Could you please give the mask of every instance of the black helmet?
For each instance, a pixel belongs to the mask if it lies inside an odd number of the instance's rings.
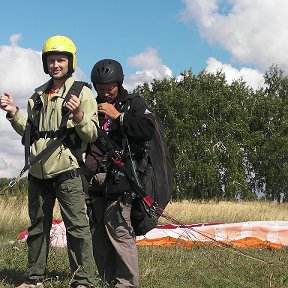
[[[91,81],[93,84],[95,89],[96,89],[96,85],[97,83],[101,84],[105,84],[114,82],[118,82],[120,86],[123,84],[124,76],[122,67],[120,63],[115,60],[109,59],[104,59],[99,61],[94,65],[94,66],[91,72]]]

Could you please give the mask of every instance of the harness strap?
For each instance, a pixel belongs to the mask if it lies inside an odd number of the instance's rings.
[[[66,129],[67,130],[72,128],[70,128],[62,127],[61,129],[54,131],[39,131],[37,132],[38,136],[38,140],[40,138],[51,138],[51,139],[60,137],[64,134],[65,134]]]
[[[153,200],[151,196],[145,192],[133,178],[128,174],[124,165],[122,162],[122,161],[117,160],[119,161],[114,161],[115,164],[118,168],[126,177],[136,194],[142,199],[143,199],[145,203],[149,208],[153,208],[153,206],[157,207],[157,203]]]
[[[84,86],[89,86],[91,89],[91,87],[88,83],[80,81],[74,81],[73,85],[71,87],[66,95],[66,97],[64,99],[62,107],[62,113],[65,114],[69,111],[66,106],[67,103],[70,99],[72,95],[79,96],[80,92]]]
[[[76,177],[80,176],[80,168],[76,168],[78,169],[74,169],[67,171],[63,172],[52,178],[46,179],[39,179],[35,177],[30,174],[28,174],[28,179],[33,182],[39,185],[42,185],[46,183],[59,185],[59,184],[68,179],[72,179]]]
[[[31,123],[29,119],[30,118],[28,118],[26,126],[25,134],[22,136],[24,136],[25,154],[25,165],[28,164],[28,161],[30,153],[30,144],[31,128]]]
[[[21,143],[25,145],[25,164],[19,175],[16,179],[20,179],[25,172],[26,171],[45,156],[50,153],[51,154],[58,147],[62,144],[64,139],[67,146],[72,152],[75,156],[80,166],[83,164],[81,147],[81,141],[75,132],[75,127],[67,128],[67,123],[69,115],[69,111],[66,106],[67,101],[68,102],[72,94],[78,97],[84,85],[90,85],[86,83],[78,81],[74,81],[73,85],[72,85],[63,101],[62,112],[62,119],[58,131],[39,131],[39,127],[40,113],[43,104],[39,95],[35,100],[33,109],[34,113],[34,120],[33,122],[28,118],[25,131]],[[37,155],[29,162],[30,151],[30,147],[33,142],[40,138],[56,138],[55,140]],[[76,134],[75,143],[73,143],[70,137],[69,137],[72,133]]]
[[[84,164],[82,156],[82,152],[81,141],[80,136],[79,138],[77,134],[77,137],[75,137],[74,142],[74,144],[71,138],[72,137],[66,137],[63,141],[63,142],[70,150],[74,156],[76,158],[79,165],[79,166],[83,166]],[[66,131],[69,129],[71,129],[75,130],[75,128],[68,128]]]
[[[70,114],[68,109],[67,106],[66,106],[72,95],[74,95],[78,97],[82,89],[87,83],[79,81],[74,81],[73,85],[70,88],[65,97],[63,101],[62,108],[62,117],[60,125],[58,130],[54,131],[39,131],[39,130],[40,111],[43,105],[39,95],[35,101],[34,110],[33,132],[34,134],[35,132],[34,139],[32,140],[37,140],[40,138],[54,138],[61,137],[63,133],[65,133],[67,122]]]
[[[33,133],[37,131],[39,131],[40,114],[40,111],[43,105],[43,104],[39,95],[38,95],[34,103],[33,111],[34,111],[33,129]],[[31,142],[30,145],[32,144]]]
[[[51,154],[55,149],[61,145],[64,139],[73,133],[74,133],[74,128],[70,128],[72,129],[66,130],[67,132],[66,134],[62,135],[62,137],[56,139],[49,145],[32,159],[29,163],[27,160],[27,164],[24,167],[21,172],[22,174],[45,156],[50,153]]]

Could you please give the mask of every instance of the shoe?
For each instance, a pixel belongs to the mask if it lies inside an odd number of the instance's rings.
[[[37,288],[35,287],[40,288],[44,288],[44,287],[43,283],[39,282],[38,282],[34,284],[24,283],[22,283],[22,284],[16,287],[17,288]]]

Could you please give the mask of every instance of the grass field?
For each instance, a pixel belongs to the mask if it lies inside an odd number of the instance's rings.
[[[288,248],[275,249],[265,248],[234,250],[229,247],[217,247],[210,245],[198,245],[188,249],[175,246],[170,248],[148,247],[139,247],[139,255],[141,282],[141,287],[161,287],[182,288],[186,287],[237,288],[241,287],[258,288],[273,287],[277,288],[288,287]],[[186,201],[179,203],[170,203],[165,211],[185,224],[215,222],[224,222],[228,223],[237,222],[269,220],[288,220],[288,204],[280,204],[265,202],[221,202],[217,203],[211,202],[190,202]],[[24,280],[27,263],[27,247],[25,242],[16,241],[18,233],[27,228],[29,224],[26,199],[6,198],[1,197],[0,202],[0,240],[2,244],[0,250],[0,287],[15,287]],[[44,287],[69,287],[70,273],[66,249],[51,247],[49,255],[48,272]],[[54,219],[60,219],[60,212],[56,205]],[[168,222],[164,219],[160,219],[162,224]],[[99,282],[98,287],[106,287]]]

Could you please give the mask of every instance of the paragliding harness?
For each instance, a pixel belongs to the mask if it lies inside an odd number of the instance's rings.
[[[63,143],[70,149],[75,156],[80,166],[84,164],[82,160],[81,143],[80,139],[75,132],[75,127],[67,128],[67,123],[69,116],[69,111],[66,106],[66,104],[70,99],[72,94],[78,97],[81,91],[84,86],[91,87],[88,83],[79,81],[74,81],[65,98],[63,102],[62,109],[62,118],[60,126],[57,131],[39,131],[39,119],[40,111],[43,105],[39,95],[36,99],[33,107],[34,111],[34,120],[29,119],[27,120],[25,132],[22,138],[22,143],[25,147],[25,164],[19,175],[13,180],[9,184],[6,188],[13,187],[20,179],[26,171],[36,163],[54,151]],[[30,147],[32,143],[41,138],[50,138],[55,140],[43,150],[30,161],[29,160],[30,151]],[[77,169],[62,173],[57,177],[56,181],[61,182],[69,178],[72,178],[79,175],[81,169]],[[74,133],[76,135],[74,143],[70,137],[68,137]],[[0,193],[3,194],[4,190]]]
[[[170,200],[173,187],[173,172],[165,141],[164,140],[162,123],[159,118],[155,117],[155,133],[151,140],[145,142],[144,147],[140,148],[144,151],[140,160],[135,160],[131,151],[130,143],[123,130],[123,119],[120,118],[120,124],[124,138],[123,139],[122,149],[115,143],[112,140],[103,130],[99,129],[96,145],[100,150],[105,152],[112,161],[110,161],[111,165],[107,170],[112,169],[124,174],[133,191],[132,196],[131,223],[136,236],[144,235],[149,231],[156,227],[159,218]],[[129,93],[127,100],[122,107],[121,112],[125,113],[130,107],[130,102],[134,95]],[[131,165],[131,174],[127,172],[127,168],[123,162],[127,160],[128,157]]]

